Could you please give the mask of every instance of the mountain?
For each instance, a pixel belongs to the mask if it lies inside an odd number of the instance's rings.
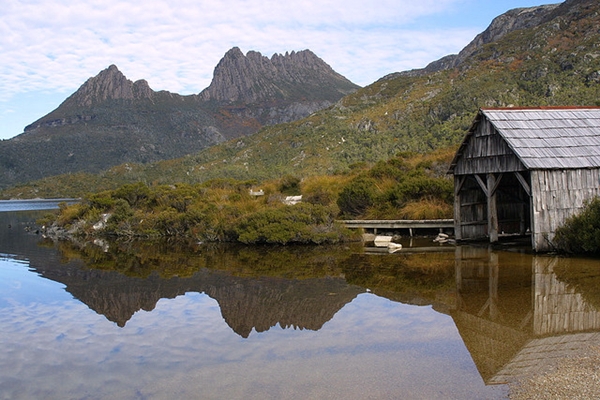
[[[331,105],[345,95],[359,89],[356,85],[334,71],[331,67],[309,50],[276,55],[270,59],[253,50],[245,55],[236,47],[227,52],[215,69],[213,79],[209,87],[197,95],[184,96],[169,92],[152,90],[144,79],[134,82],[125,77],[116,66],[112,65],[87,81],[55,110],[26,127],[23,134],[6,141],[0,141],[0,187],[59,174],[79,172],[98,172],[122,163],[146,163],[183,156],[230,139],[252,134],[265,125],[294,121]]]
[[[37,183],[26,191],[23,187],[4,196],[48,195],[57,185],[72,193],[81,193],[80,181],[90,182],[86,189],[111,186],[138,180],[160,183],[183,181],[191,183],[222,177],[241,179],[272,179],[287,175],[304,176],[348,171],[358,163],[372,163],[390,158],[402,152],[425,152],[457,146],[470,126],[479,107],[516,107],[535,106],[600,105],[600,30],[600,3],[596,0],[568,0],[559,4],[512,10],[494,19],[490,25],[458,54],[445,57],[422,69],[388,74],[372,84],[344,97],[333,106],[296,121],[264,127],[256,134],[221,143],[180,159],[165,161],[149,165],[131,165],[110,170],[100,175],[73,178],[65,177]]]
[[[346,86],[347,93],[354,91],[356,87],[334,71],[309,50],[282,55],[275,54],[271,59],[262,55],[258,52],[249,51],[245,56],[238,47],[234,47],[226,53],[215,69],[213,79],[209,87],[200,93],[200,97],[204,100],[213,100],[221,103],[242,104],[251,104],[261,102],[270,102],[280,99],[288,98],[290,93],[299,92],[295,97],[303,97],[315,101],[326,99],[335,101],[339,99],[340,89]]]
[[[534,28],[549,18],[554,10],[561,4],[552,4],[535,7],[512,9],[494,19],[486,30],[478,35],[464,48],[457,54],[447,56],[433,62],[423,69],[408,71],[401,73],[410,75],[431,73],[454,68],[460,65],[471,56],[472,56],[486,44],[498,41],[511,32],[518,30]]]

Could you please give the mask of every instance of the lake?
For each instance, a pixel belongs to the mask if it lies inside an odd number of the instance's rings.
[[[47,211],[0,211],[0,399],[107,399],[272,399],[506,399],[510,382],[568,355],[600,343],[600,261],[591,259],[536,256],[509,245],[504,252],[486,247],[434,245],[430,239],[407,241],[400,252],[389,254],[360,246],[261,247],[144,241],[54,242],[36,233],[34,221]]]

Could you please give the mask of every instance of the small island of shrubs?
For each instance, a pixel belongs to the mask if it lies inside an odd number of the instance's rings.
[[[112,236],[150,238],[157,237],[178,237],[211,242],[239,242],[247,244],[326,244],[357,240],[357,232],[346,229],[338,220],[362,218],[371,219],[427,219],[451,217],[453,185],[447,174],[448,154],[420,156],[412,154],[402,154],[385,162],[380,162],[370,167],[359,164],[352,167],[348,173],[333,175],[301,178],[289,176],[271,182],[239,181],[228,179],[217,179],[198,184],[148,185],[141,182],[124,185],[116,189],[85,195],[81,202],[71,205],[61,204],[58,214],[48,217],[45,223],[54,233],[61,232],[71,236]],[[303,196],[298,204],[290,205],[285,201],[288,196]]]

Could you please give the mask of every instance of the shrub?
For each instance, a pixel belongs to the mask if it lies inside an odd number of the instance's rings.
[[[337,204],[340,210],[340,213],[344,215],[357,216],[364,214],[368,208],[372,206],[376,195],[375,192],[375,182],[373,179],[362,177],[353,180],[343,188],[338,197]]]
[[[334,243],[344,240],[346,233],[342,227],[334,222],[333,215],[329,209],[321,206],[302,203],[294,206],[285,206],[259,211],[242,218],[235,228],[238,241],[248,244],[257,243],[273,243],[277,244],[300,243]]]
[[[434,219],[453,218],[453,208],[450,204],[437,200],[421,200],[414,202],[410,202],[403,207],[400,215],[401,219],[410,219],[421,220]]]
[[[103,211],[107,211],[113,208],[115,204],[115,200],[112,196],[112,191],[104,191],[99,193],[89,194],[86,199],[91,209],[92,207]]]
[[[300,195],[300,182],[301,182],[300,178],[291,175],[287,175],[282,177],[279,185],[279,190],[282,194],[290,196],[295,195]]]
[[[117,199],[123,199],[127,201],[131,207],[138,207],[142,205],[148,198],[150,194],[150,189],[143,182],[139,182],[134,184],[127,184],[122,186],[113,192],[113,197]]]
[[[571,217],[566,220],[565,224],[556,230],[554,240],[554,244],[558,249],[569,253],[582,254],[600,254],[600,198],[596,197],[590,201],[586,202],[584,208],[580,214]]]
[[[325,206],[334,205],[341,190],[348,182],[350,178],[347,176],[337,176],[325,175],[323,176],[315,176],[304,178],[301,185],[301,190],[303,197],[303,201],[314,204],[319,204]]]
[[[399,159],[391,159],[386,162],[381,161],[375,164],[370,170],[369,175],[374,178],[392,178],[397,180],[401,180],[404,175],[406,174],[409,169],[408,165],[403,160]]]
[[[70,205],[67,205],[67,203],[62,202],[58,204],[59,208],[59,212],[57,222],[61,226],[68,226],[82,218],[86,211],[85,205],[78,203]]]
[[[112,232],[116,232],[120,230],[120,224],[128,220],[132,215],[133,217],[134,212],[130,205],[126,200],[122,199],[117,199],[115,202],[115,207],[114,207],[110,217],[107,222],[107,231]]]
[[[396,206],[403,207],[407,202],[422,199],[429,199],[436,198],[448,203],[452,203],[453,193],[453,182],[448,179],[440,178],[431,178],[420,174],[416,174],[408,177],[397,185],[393,193],[390,197]]]

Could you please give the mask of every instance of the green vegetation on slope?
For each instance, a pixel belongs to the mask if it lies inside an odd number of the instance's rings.
[[[342,217],[361,218],[370,217],[393,218],[438,218],[449,217],[452,211],[452,181],[445,175],[452,153],[447,151],[425,156],[403,154],[369,168],[356,167],[350,174],[314,176],[301,180],[293,176],[285,176],[280,179],[259,184],[255,181],[238,181],[230,179],[217,179],[194,185],[183,183],[172,185],[147,185],[143,183],[127,184],[115,189],[86,195],[82,202],[70,206],[62,205],[59,213],[45,222],[68,231],[73,235],[143,237],[170,237],[191,238],[202,241],[236,241],[247,244],[262,243],[278,244],[299,243],[336,243],[355,239],[357,234],[346,229],[335,220]],[[302,194],[302,203],[294,205],[286,205],[286,196]],[[263,195],[257,196],[251,194],[260,190]]]

